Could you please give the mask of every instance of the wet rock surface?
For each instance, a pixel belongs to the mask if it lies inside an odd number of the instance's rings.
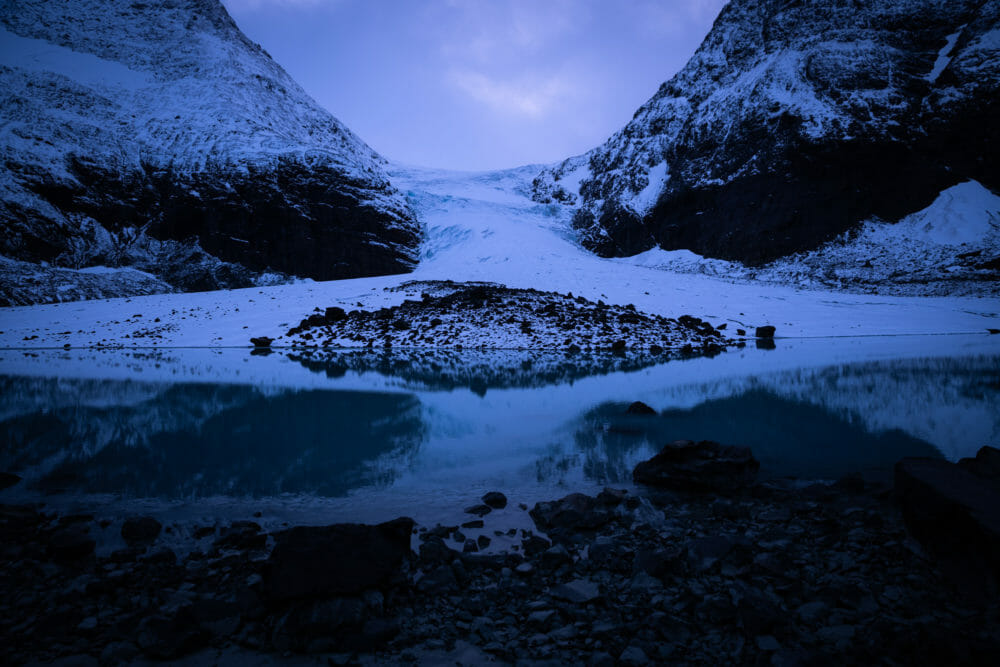
[[[249,520],[189,532],[190,551],[165,549],[163,532],[149,544],[95,553],[92,540],[104,530],[101,520],[86,515],[57,517],[34,507],[0,506],[0,633],[10,664],[66,658],[111,664],[136,659],[172,660],[229,655],[252,661],[302,653],[330,664],[407,662],[612,664],[687,663],[710,664],[983,664],[1000,648],[1000,603],[961,595],[937,559],[929,558],[910,536],[892,489],[853,477],[833,485],[768,481],[731,494],[606,489],[596,496],[578,494],[526,508],[512,498],[469,526],[414,526],[407,518],[376,526],[297,527],[270,534]],[[528,511],[535,529],[498,530],[506,517]],[[504,548],[492,546],[499,535],[517,537]]]
[[[695,442],[681,439],[667,445],[654,457],[637,465],[633,472],[633,478],[636,483],[682,491],[729,493],[743,489],[752,484],[760,466],[748,448],[721,445],[710,441]]]

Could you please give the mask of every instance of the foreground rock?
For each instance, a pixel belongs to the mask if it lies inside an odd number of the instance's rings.
[[[531,508],[536,530],[501,529],[503,519],[521,510],[517,499],[473,522],[456,506],[454,525],[419,528],[418,554],[409,550],[412,521],[401,519],[377,526],[344,525],[287,529],[270,535],[250,520],[197,528],[183,557],[155,546],[138,546],[105,554],[84,548],[70,561],[46,550],[58,534],[87,537],[121,528],[87,516],[55,517],[27,507],[0,506],[0,630],[7,663],[71,661],[110,664],[146,659],[200,662],[263,662],[285,658],[329,664],[481,664],[486,662],[572,664],[991,664],[1000,648],[1000,604],[995,597],[976,601],[957,595],[937,565],[912,544],[889,489],[854,477],[836,485],[765,482],[729,498],[707,493],[636,494],[610,488],[595,496],[575,494]],[[515,540],[501,553],[464,550],[502,537]],[[88,545],[74,538],[65,545]]]
[[[907,526],[926,549],[943,563],[953,577],[967,590],[990,596],[1000,594],[1000,483],[987,475],[978,475],[961,466],[940,459],[908,458],[897,463],[895,470],[895,488]],[[977,460],[987,462],[983,467],[989,471],[988,466],[996,451],[992,448],[984,448]]]
[[[680,491],[729,493],[747,488],[754,481],[759,465],[749,449],[744,447],[725,446],[709,441],[696,442],[685,440],[679,440],[667,445],[654,457],[637,465],[633,471],[633,480],[637,483]]]
[[[401,565],[410,552],[410,537],[414,524],[411,519],[402,518],[374,526],[351,524],[340,524],[323,527],[297,527],[274,535],[275,546],[267,562],[264,581],[264,591],[270,599],[277,601],[338,595],[350,595],[385,587],[399,571]]]

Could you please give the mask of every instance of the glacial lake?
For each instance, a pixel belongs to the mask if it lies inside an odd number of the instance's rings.
[[[894,461],[906,455],[957,459],[1000,442],[1000,335],[776,340],[776,349],[736,348],[717,356],[658,362],[643,358],[507,351],[331,352],[309,359],[291,350],[256,356],[246,349],[0,350],[0,471],[14,473],[24,480],[0,493],[0,502],[40,502],[53,509],[117,516],[147,512],[176,520],[261,517],[260,522],[378,521],[406,514],[424,523],[455,520],[486,491],[501,490],[515,506],[609,486],[632,489],[631,467],[674,439],[708,439],[750,447],[761,463],[760,477],[834,480],[851,472],[888,481]],[[626,415],[627,406],[638,399],[658,410],[657,416]]]

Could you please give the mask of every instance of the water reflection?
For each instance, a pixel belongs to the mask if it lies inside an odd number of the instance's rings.
[[[656,363],[650,358],[505,352],[360,353],[251,357],[244,350],[226,354],[174,351],[141,358],[132,353],[100,356],[107,378],[56,379],[51,375],[72,368],[72,358],[60,352],[53,363],[22,367],[34,373],[0,375],[0,471],[18,473],[26,481],[2,493],[109,494],[116,498],[196,499],[205,497],[268,498],[288,495],[329,498],[354,497],[374,505],[396,497],[396,505],[472,494],[495,486],[527,499],[529,490],[541,499],[605,484],[629,484],[632,467],[673,439],[708,439],[751,447],[762,464],[761,475],[832,479],[853,471],[884,477],[897,459],[907,455],[959,457],[1000,441],[1000,356],[996,353],[819,364],[790,357],[797,348],[783,343],[776,351],[728,353],[715,360],[693,359]],[[626,415],[626,406],[636,399],[650,404],[659,414],[649,417]],[[245,379],[243,383],[207,381],[222,376]],[[782,369],[773,368],[773,360],[792,359]]]
[[[361,373],[372,372],[401,379],[412,386],[437,390],[450,390],[465,388],[482,397],[489,389],[534,388],[573,382],[588,377],[640,370],[675,359],[710,358],[720,354],[720,349],[710,348],[686,353],[664,351],[653,355],[647,350],[635,350],[628,353],[532,351],[528,350],[487,350],[467,351],[443,349],[439,350],[333,350],[311,349],[289,354],[289,358],[310,370],[330,378],[344,377],[348,372]]]
[[[835,478],[854,472],[864,473],[871,477],[885,477],[896,461],[905,456],[941,457],[941,452],[930,443],[895,429],[871,432],[858,420],[851,419],[812,404],[780,396],[771,391],[756,389],[735,396],[707,401],[691,409],[668,409],[657,415],[642,416],[625,414],[625,406],[618,403],[604,404],[589,413],[576,437],[577,446],[587,455],[583,464],[588,476],[618,484],[631,478],[631,470],[637,460],[647,457],[652,448],[677,439],[709,440],[750,447],[761,464],[762,474],[769,477]]]
[[[111,493],[131,497],[185,498],[224,495],[260,497],[286,493],[339,496],[361,486],[387,486],[417,453],[426,436],[418,399],[411,395],[331,391],[289,391],[267,392],[248,386],[189,384],[171,385],[2,378],[4,396],[20,396],[29,409],[22,411],[7,405],[8,416],[0,423],[0,469],[21,471],[34,489],[50,493],[70,490],[91,493]]]

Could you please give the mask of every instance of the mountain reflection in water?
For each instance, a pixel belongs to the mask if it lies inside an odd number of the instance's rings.
[[[295,496],[338,498],[362,493],[366,503],[396,494],[400,497],[470,496],[494,486],[524,497],[553,497],[606,484],[630,485],[632,466],[674,439],[707,439],[751,447],[762,464],[760,476],[835,479],[852,471],[885,478],[902,456],[965,456],[1000,440],[1000,354],[894,359],[768,369],[783,349],[774,351],[748,350],[714,359],[662,360],[606,355],[576,356],[531,352],[333,353],[307,358],[297,352],[249,358],[245,350],[213,355],[206,381],[230,368],[230,378],[268,363],[286,375],[296,371],[298,386],[252,381],[219,383],[192,381],[193,363],[185,367],[185,382],[169,381],[170,364],[186,364],[184,350],[143,359],[123,353],[121,365],[107,365],[126,377],[58,379],[51,376],[73,360],[62,351],[49,366],[33,359],[33,374],[0,374],[0,471],[18,473],[25,481],[3,493],[108,494],[116,498],[193,499],[209,497],[256,498]],[[644,417],[624,413],[632,400],[643,400],[659,413]],[[136,381],[137,372],[156,368],[156,380]]]

